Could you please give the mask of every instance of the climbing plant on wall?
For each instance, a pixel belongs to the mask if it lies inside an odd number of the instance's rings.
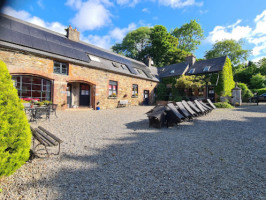
[[[234,88],[235,84],[233,77],[232,68],[231,62],[229,58],[226,58],[226,60],[222,71],[220,72],[219,73],[219,78],[217,75],[213,75],[211,78],[211,81],[213,85],[217,84],[217,86],[215,88],[215,92],[220,96],[231,96],[231,90]],[[217,80],[218,77],[218,82]]]

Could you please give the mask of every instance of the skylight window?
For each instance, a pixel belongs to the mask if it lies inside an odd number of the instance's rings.
[[[118,63],[114,62],[112,62],[113,66],[117,68],[119,68],[120,67]]]
[[[89,59],[96,62],[101,62],[99,57],[88,54]]]
[[[211,66],[206,66],[205,68],[204,66],[203,72],[208,72],[209,71]]]
[[[191,68],[188,73],[191,74],[193,74],[195,72],[195,68]]]
[[[175,72],[174,68],[173,70],[170,71],[170,74],[176,73]]]
[[[143,71],[139,69],[137,69],[137,70],[139,74],[143,74]]]
[[[162,72],[165,71],[165,68],[162,68],[161,70]]]
[[[127,68],[128,67],[124,64],[121,64],[121,66],[125,71]]]

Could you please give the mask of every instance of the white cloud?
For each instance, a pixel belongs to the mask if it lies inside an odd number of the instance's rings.
[[[231,25],[227,26],[216,26],[213,31],[210,32],[208,38],[207,36],[207,41],[209,41],[211,43],[215,43],[216,41],[220,41],[226,39],[230,39],[239,40],[245,38],[247,38],[250,34],[252,30],[249,26],[240,26],[237,24],[241,23],[241,20],[237,20],[237,22]]]
[[[83,2],[79,0],[76,1],[72,0],[68,0],[65,5],[71,6],[76,9],[77,9],[77,12],[74,18],[70,20],[73,25],[77,27],[81,31],[92,30],[106,26],[110,24],[111,22],[111,14],[109,10],[105,7],[112,5],[108,0],[101,0],[103,1],[98,0],[92,1],[94,0],[89,0],[85,2]]]
[[[139,0],[118,0],[116,1],[118,5],[122,6],[126,6],[133,7],[141,1]]]
[[[43,4],[42,0],[38,0],[37,3],[40,8],[44,9],[45,8]]]
[[[257,15],[255,19],[254,18],[255,25],[253,29],[249,26],[242,26],[240,25],[242,21],[243,20],[237,20],[234,24],[226,26],[218,26],[214,27],[213,31],[211,31],[206,39],[206,41],[212,44],[216,42],[216,41],[220,41],[226,39],[231,39],[238,40],[243,39],[249,43],[249,44],[254,45],[253,50],[252,48],[252,53],[255,57],[254,59],[260,58],[262,55],[266,56],[266,10],[264,10],[261,14]]]
[[[149,13],[150,13],[150,10],[148,8],[144,8],[143,7],[142,12]]]
[[[65,31],[66,26],[65,26],[58,22],[47,22],[40,18],[35,16],[33,16],[29,13],[23,10],[16,11],[16,10],[10,7],[4,7],[3,9],[3,13],[8,15],[34,24],[54,31],[63,34],[67,33]]]
[[[173,8],[182,8],[188,6],[202,6],[203,4],[203,2],[197,2],[194,0],[159,0],[159,4],[166,6],[169,6]]]
[[[110,49],[110,48],[113,44],[114,43],[121,42],[122,40],[128,32],[129,32],[136,29],[136,24],[132,23],[126,27],[121,29],[117,27],[112,30],[106,35],[102,36],[94,35],[90,35],[86,37],[82,35],[81,34],[81,39],[84,41],[89,43],[106,49]]]

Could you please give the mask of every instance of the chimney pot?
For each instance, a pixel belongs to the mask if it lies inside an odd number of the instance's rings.
[[[75,28],[74,30],[70,24],[69,27],[66,29],[67,33],[67,38],[74,41],[79,41],[80,34],[78,30]]]

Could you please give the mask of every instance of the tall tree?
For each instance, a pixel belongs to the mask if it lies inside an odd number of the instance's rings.
[[[259,72],[263,75],[266,75],[266,57],[263,58],[258,61]]]
[[[121,44],[117,44],[112,47],[114,52],[124,54],[124,55],[137,60],[143,61],[146,56],[151,56],[154,62],[155,66],[159,67],[167,65],[184,61],[188,53],[181,49],[177,48],[178,44],[178,39],[169,33],[165,27],[161,25],[157,25],[151,28],[145,27],[139,28],[127,34],[123,40]]]
[[[112,45],[112,50],[117,53],[122,54],[128,57],[138,60],[142,60],[145,56],[147,47],[150,46],[151,41],[150,40],[151,29],[148,27],[141,27],[129,33],[128,33],[123,40],[121,44],[118,43],[113,46]]]
[[[230,59],[233,65],[235,66],[241,63],[242,62],[246,61],[249,55],[250,51],[248,50],[244,50],[242,47],[243,43],[242,41],[228,40],[222,40],[224,41],[219,41],[214,44],[211,50],[207,51],[205,55],[206,60],[207,59],[219,57],[224,56],[228,56]]]
[[[172,35],[178,38],[179,43],[178,46],[180,49],[188,52],[192,52],[196,50],[198,47],[196,46],[200,45],[201,42],[204,38],[203,30],[200,24],[195,20],[190,20],[190,23],[186,23],[181,26],[180,28],[176,28],[172,31]]]

